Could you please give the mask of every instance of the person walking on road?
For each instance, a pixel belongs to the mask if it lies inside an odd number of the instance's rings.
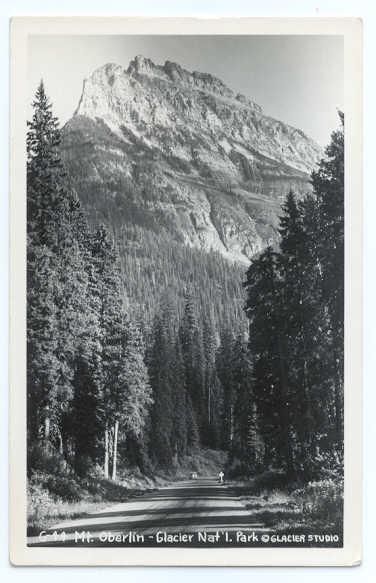
[[[218,475],[219,479],[219,483],[222,484],[223,484],[224,472],[221,470]]]

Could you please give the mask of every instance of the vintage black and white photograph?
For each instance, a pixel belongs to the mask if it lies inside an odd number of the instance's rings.
[[[25,131],[27,211],[27,337],[25,397],[27,401],[27,547],[290,548],[343,548],[344,489],[344,344],[345,234],[344,158],[346,118],[344,91],[344,38],[342,34],[194,35],[162,34],[71,35],[29,35],[27,43],[27,126]]]

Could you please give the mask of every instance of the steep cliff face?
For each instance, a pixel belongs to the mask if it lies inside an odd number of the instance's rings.
[[[322,154],[320,148],[301,131],[264,115],[259,105],[242,95],[236,94],[221,81],[209,74],[188,71],[168,60],[162,67],[143,57],[136,57],[126,70],[117,65],[108,64],[95,71],[84,83],[81,99],[74,115],[64,128],[63,153],[73,183],[94,222],[105,220],[118,232],[124,223],[132,223],[156,232],[163,229],[174,242],[205,251],[217,251],[225,258],[245,264],[261,248],[275,239],[280,203],[290,188],[301,194],[309,189],[309,174]]]

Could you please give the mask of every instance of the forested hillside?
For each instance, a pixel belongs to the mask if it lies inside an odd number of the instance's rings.
[[[78,473],[87,471],[91,464],[102,466],[105,476],[116,478],[118,450],[126,448],[132,461],[147,466],[150,461],[167,466],[199,444],[221,447],[223,443],[222,422],[223,393],[218,381],[215,364],[219,318],[230,324],[240,313],[241,271],[235,267],[227,269],[223,259],[212,255],[205,257],[196,250],[168,249],[167,241],[151,239],[149,245],[141,246],[141,260],[137,253],[136,228],[126,240],[129,246],[135,245],[129,255],[120,259],[117,245],[103,225],[91,231],[59,157],[60,133],[42,84],[36,94],[35,113],[28,132],[28,427],[31,449],[54,447]],[[161,278],[171,278],[171,288],[160,299],[159,310],[149,328],[145,323],[144,313],[138,322],[134,310],[129,317],[132,294],[147,269],[154,271],[156,286]],[[185,305],[180,313],[175,291],[184,270],[191,271],[202,287],[186,286],[178,291]],[[213,273],[216,280],[223,275],[222,289],[214,288],[211,282]],[[229,310],[224,310],[239,289],[239,302]],[[147,310],[149,289],[146,284],[142,289]],[[204,296],[207,309],[202,311],[200,301]],[[30,467],[33,468],[34,452],[30,451]]]
[[[235,93],[220,80],[207,73],[189,72],[173,62],[158,65],[141,56],[135,56],[127,69],[109,63],[93,72],[84,82],[78,107],[62,130],[60,153],[72,188],[76,191],[91,227],[105,224],[119,248],[130,312],[142,326],[150,327],[160,301],[167,292],[181,317],[184,309],[184,294],[193,293],[197,310],[208,317],[209,305],[218,331],[228,327],[236,334],[246,331],[241,280],[251,258],[266,246],[278,240],[278,217],[283,199],[291,187],[300,197],[311,190],[309,173],[316,165],[322,152],[319,146],[299,130],[265,115],[260,106],[244,96]]]
[[[46,459],[59,459],[66,473],[83,478],[97,474],[117,481],[133,465],[150,474],[158,468],[177,467],[184,457],[204,446],[229,452],[228,475],[249,476],[269,470],[284,472],[288,480],[304,482],[328,478],[341,490],[343,450],[343,310],[344,280],[343,127],[334,133],[324,159],[312,174],[313,192],[302,197],[289,193],[283,206],[278,231],[278,242],[255,254],[248,269],[214,251],[187,246],[173,239],[163,226],[146,228],[130,215],[111,232],[105,225],[97,226],[80,205],[81,196],[61,160],[61,133],[42,83],[36,93],[33,118],[28,125],[27,148],[27,285],[28,475],[46,469]]]

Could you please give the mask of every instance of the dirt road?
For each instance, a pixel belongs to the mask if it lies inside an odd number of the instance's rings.
[[[28,538],[28,545],[58,546],[111,546],[116,545],[125,546],[142,544],[146,546],[163,545],[208,544],[219,543],[213,537],[219,537],[224,544],[233,541],[233,533],[240,531],[245,532],[264,531],[264,524],[255,522],[255,519],[237,497],[233,489],[225,484],[221,485],[213,478],[201,478],[201,479],[179,482],[169,487],[165,487],[132,500],[114,505],[96,513],[90,513],[82,517],[57,523],[52,528],[38,536]]]

